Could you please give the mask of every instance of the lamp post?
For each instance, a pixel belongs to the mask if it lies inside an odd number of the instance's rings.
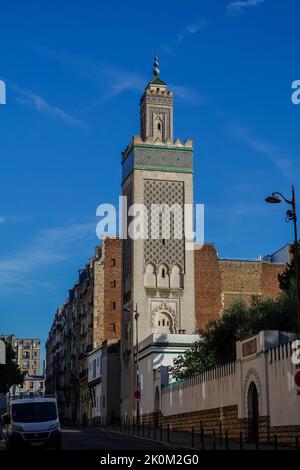
[[[286,213],[286,222],[293,221],[294,231],[294,253],[296,285],[296,302],[298,325],[298,332],[300,338],[300,289],[299,282],[300,278],[299,265],[299,254],[298,243],[297,220],[296,206],[295,193],[295,189],[293,184],[292,186],[292,195],[291,199],[286,198],[282,193],[278,192],[273,192],[270,196],[265,199],[266,202],[273,204],[281,203],[283,199],[287,204],[291,206],[291,209],[288,209]]]
[[[139,390],[139,384],[140,386],[139,379],[139,375],[138,354],[138,321],[140,313],[139,313],[137,309],[137,305],[136,303],[136,308],[134,309],[125,308],[124,311],[133,314],[133,317],[136,323],[135,333],[136,337],[135,341],[136,343],[136,347],[135,362],[136,366],[135,375],[134,385],[135,385],[137,390]],[[136,413],[137,423],[139,422],[139,399],[137,399]]]

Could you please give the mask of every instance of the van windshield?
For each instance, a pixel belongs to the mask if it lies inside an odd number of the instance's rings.
[[[21,422],[25,423],[34,422],[42,422],[56,420],[57,418],[57,411],[56,407],[55,402],[35,402],[37,403],[32,403],[12,404],[12,420],[15,422]]]

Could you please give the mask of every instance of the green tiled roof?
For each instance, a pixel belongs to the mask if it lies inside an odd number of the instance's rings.
[[[159,85],[168,85],[163,81],[157,76],[149,83]]]

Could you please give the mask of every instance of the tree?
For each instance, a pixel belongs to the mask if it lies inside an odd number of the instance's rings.
[[[15,354],[10,343],[6,343],[6,364],[0,366],[0,393],[6,394],[9,390],[12,385],[22,385],[24,381],[24,374],[21,372],[19,367],[15,360]]]
[[[253,297],[249,306],[242,299],[238,299],[225,311],[221,317],[211,321],[204,330],[200,332],[199,340],[189,349],[175,360],[171,372],[174,378],[179,379],[183,379],[236,359],[236,342],[243,340],[254,335],[263,330],[297,331],[297,320],[294,297],[292,294],[284,294],[276,299],[263,299],[259,297]]]
[[[293,255],[292,258],[291,262],[287,264],[287,268],[286,269],[282,274],[278,274],[279,285],[281,289],[284,293],[290,293],[294,292],[295,295],[295,283],[296,279],[295,264],[295,255],[294,257],[295,249],[295,245],[293,244],[290,249],[290,253]],[[298,253],[300,253],[300,244],[298,241]],[[299,255],[298,257],[298,264],[299,262]]]

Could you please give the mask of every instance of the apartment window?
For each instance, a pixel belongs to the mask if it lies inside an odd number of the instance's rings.
[[[34,388],[34,384],[33,381],[30,381],[29,384],[29,389],[33,389]]]
[[[94,359],[93,362],[93,378],[96,378],[96,359]]]
[[[110,286],[111,288],[115,288],[116,286],[116,280],[114,280],[110,282]]]
[[[115,310],[116,308],[116,302],[111,302],[111,310]]]
[[[110,331],[115,332],[116,331],[116,327],[115,323],[111,323],[110,326]]]
[[[117,266],[116,265],[116,259],[115,258],[111,258],[111,267]]]
[[[23,367],[25,368],[29,368],[29,362],[27,361],[23,361]]]
[[[39,388],[42,389],[43,389],[43,382],[40,382]]]

